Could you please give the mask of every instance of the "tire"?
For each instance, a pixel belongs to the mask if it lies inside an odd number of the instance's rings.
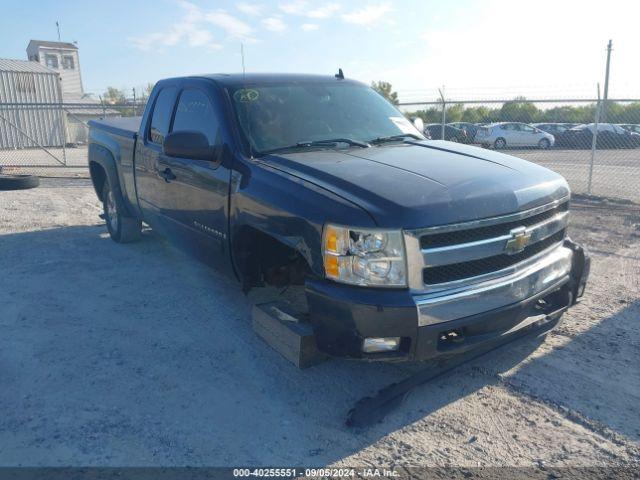
[[[104,217],[108,231],[113,241],[120,243],[129,243],[139,240],[141,233],[141,220],[123,215],[121,204],[117,199],[116,194],[109,185],[109,181],[105,180],[102,193]]]
[[[39,185],[39,179],[37,176],[29,175],[4,175],[0,174],[0,190],[21,190],[34,188]]]
[[[496,139],[494,143],[494,148],[497,149],[505,149],[507,144],[505,139],[501,137],[501,138]]]
[[[550,142],[548,139],[544,138],[538,142],[538,147],[541,149],[545,150],[549,148],[550,148]]]

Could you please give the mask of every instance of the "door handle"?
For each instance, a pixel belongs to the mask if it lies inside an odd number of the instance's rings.
[[[171,180],[175,180],[177,177],[173,173],[170,168],[166,167],[161,173],[160,171],[160,176],[164,178],[165,182],[169,183]]]

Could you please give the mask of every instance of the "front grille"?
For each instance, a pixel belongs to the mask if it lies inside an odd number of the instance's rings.
[[[562,241],[565,236],[565,228],[556,233],[538,242],[527,247],[521,252],[512,255],[502,254],[476,260],[461,263],[445,265],[433,267],[428,267],[423,270],[423,280],[425,284],[430,285],[455,281],[477,276],[501,270],[507,268],[525,260],[541,252],[557,243]],[[523,225],[522,220],[515,226]],[[461,232],[450,232],[453,233],[463,233]]]
[[[459,230],[428,235],[423,235],[420,239],[421,248],[424,249],[441,247],[477,241],[509,234],[511,229],[523,226],[527,227],[542,222],[551,218],[558,213],[567,211],[569,203],[565,202],[556,207],[533,216],[510,222],[463,230]]]

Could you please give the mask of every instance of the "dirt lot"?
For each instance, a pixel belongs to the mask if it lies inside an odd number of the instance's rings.
[[[564,317],[564,322],[545,339],[516,343],[456,369],[453,374],[416,389],[384,422],[362,432],[344,427],[345,415],[356,400],[408,375],[409,367],[332,360],[302,372],[295,369],[251,332],[248,304],[237,286],[215,271],[191,260],[149,231],[140,243],[120,246],[107,238],[94,193],[86,180],[45,180],[39,189],[0,193],[0,466],[113,465],[403,465],[521,465],[525,466],[640,465],[640,210],[626,206],[575,202],[571,235],[590,246],[594,259],[591,281],[585,300]]]

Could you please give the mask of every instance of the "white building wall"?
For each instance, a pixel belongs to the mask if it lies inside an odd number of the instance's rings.
[[[54,72],[18,71],[13,70],[15,62],[0,59],[0,149],[7,149],[61,146],[65,142],[66,132],[65,115],[58,105],[61,102],[58,77]]]
[[[84,93],[82,84],[79,57],[77,49],[53,47],[47,47],[46,46],[33,46],[27,50],[29,60],[36,61],[47,68],[51,68],[47,63],[47,55],[56,56],[58,68],[54,70],[59,74],[62,81],[62,92],[64,97],[76,98],[81,97]],[[64,69],[64,57],[71,57],[73,60],[73,69]]]

